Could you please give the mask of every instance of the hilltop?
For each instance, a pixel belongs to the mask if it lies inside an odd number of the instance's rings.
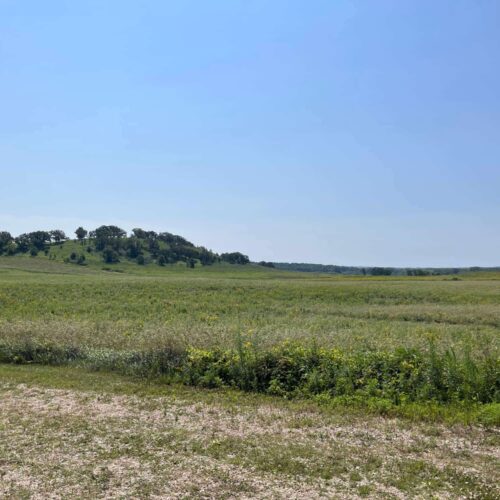
[[[115,225],[104,225],[90,231],[80,227],[75,230],[76,239],[71,239],[61,230],[41,230],[22,234],[16,237],[5,231],[0,231],[0,255],[14,256],[19,255],[28,255],[32,257],[44,256],[51,260],[56,260],[83,266],[94,263],[116,264],[122,262],[134,263],[140,266],[155,265],[164,266],[168,264],[182,264],[190,268],[205,266],[223,262],[230,264],[246,265],[250,262],[248,256],[238,252],[225,253],[219,254],[202,246],[197,246],[183,237],[167,232],[157,232],[134,228],[130,234]]]

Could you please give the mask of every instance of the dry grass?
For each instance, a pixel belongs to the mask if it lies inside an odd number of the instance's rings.
[[[157,386],[151,391],[141,382],[130,383],[120,377],[61,368],[4,366],[0,373],[0,498],[128,498],[132,497],[193,498],[353,498],[364,496],[379,498],[434,497],[441,498],[499,498],[500,432],[494,429],[419,423],[355,414],[337,414],[313,406],[228,392],[211,392]]]

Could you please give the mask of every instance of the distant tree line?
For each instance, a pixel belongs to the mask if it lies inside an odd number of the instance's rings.
[[[332,274],[357,275],[386,276],[431,276],[457,274],[466,272],[485,271],[499,271],[500,267],[480,267],[476,266],[464,268],[423,268],[369,267],[347,266],[301,263],[289,263],[273,262],[274,268],[303,272],[308,272]],[[258,264],[263,265],[263,263]]]
[[[103,225],[93,230],[89,231],[79,226],[75,231],[76,239],[82,246],[87,245],[87,253],[97,252],[101,254],[104,262],[109,263],[116,263],[123,259],[135,260],[140,266],[152,262],[162,266],[179,262],[185,262],[187,266],[193,268],[198,264],[204,266],[220,262],[244,265],[250,262],[248,256],[238,252],[224,253],[220,255],[202,246],[197,246],[181,236],[166,232],[159,233],[138,228],[134,228],[129,236],[125,230],[113,225]],[[62,230],[53,230],[49,231],[37,231],[29,233],[24,233],[16,237],[5,231],[0,231],[0,255],[30,254],[35,257],[41,251],[48,253],[52,245],[61,245],[69,239]],[[73,251],[68,261],[85,264],[85,255],[78,255]]]
[[[275,266],[273,262],[271,262],[261,261],[257,264],[264,267],[275,268]]]
[[[348,266],[330,265],[301,263],[276,263],[272,263],[275,268],[286,270],[290,270],[302,272],[309,272],[320,273],[335,274],[358,275],[389,276],[393,274],[394,268],[376,267],[364,267]]]

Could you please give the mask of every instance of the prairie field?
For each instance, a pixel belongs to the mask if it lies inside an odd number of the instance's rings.
[[[500,275],[491,273],[428,277],[346,277],[287,272],[254,266],[216,265],[192,270],[182,266],[130,266],[125,262],[108,267],[95,261],[83,266],[25,256],[0,258],[0,452],[0,496],[7,498],[112,498],[135,497],[202,498],[342,498],[375,497],[498,498],[499,424]]]
[[[221,265],[196,269],[177,266],[146,268],[117,264],[111,268],[101,265],[85,267],[50,261],[41,257],[0,257],[0,337],[2,341],[26,338],[47,342],[114,349],[136,349],[162,346],[170,343],[205,348],[232,346],[241,334],[257,347],[266,348],[285,340],[295,340],[348,350],[387,349],[402,347],[426,348],[431,338],[439,348],[452,348],[459,354],[468,349],[473,356],[481,356],[486,352],[498,355],[500,319],[500,275],[491,273],[450,277],[409,278],[342,277],[277,271],[251,266]]]

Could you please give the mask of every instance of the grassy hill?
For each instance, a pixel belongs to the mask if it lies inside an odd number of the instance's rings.
[[[28,255],[34,258],[42,254],[50,260],[58,260],[83,266],[96,265],[100,262],[111,264],[126,262],[142,266],[153,264],[162,266],[181,263],[185,266],[191,268],[210,265],[221,262],[232,264],[249,264],[249,258],[239,252],[235,252],[218,254],[201,246],[197,246],[181,236],[166,232],[158,233],[137,228],[133,229],[131,234],[116,226],[101,226],[89,232],[80,227],[76,230],[77,240],[68,239],[63,231],[59,230],[30,232],[14,237],[8,232],[0,231],[0,255],[14,256],[19,255]]]

